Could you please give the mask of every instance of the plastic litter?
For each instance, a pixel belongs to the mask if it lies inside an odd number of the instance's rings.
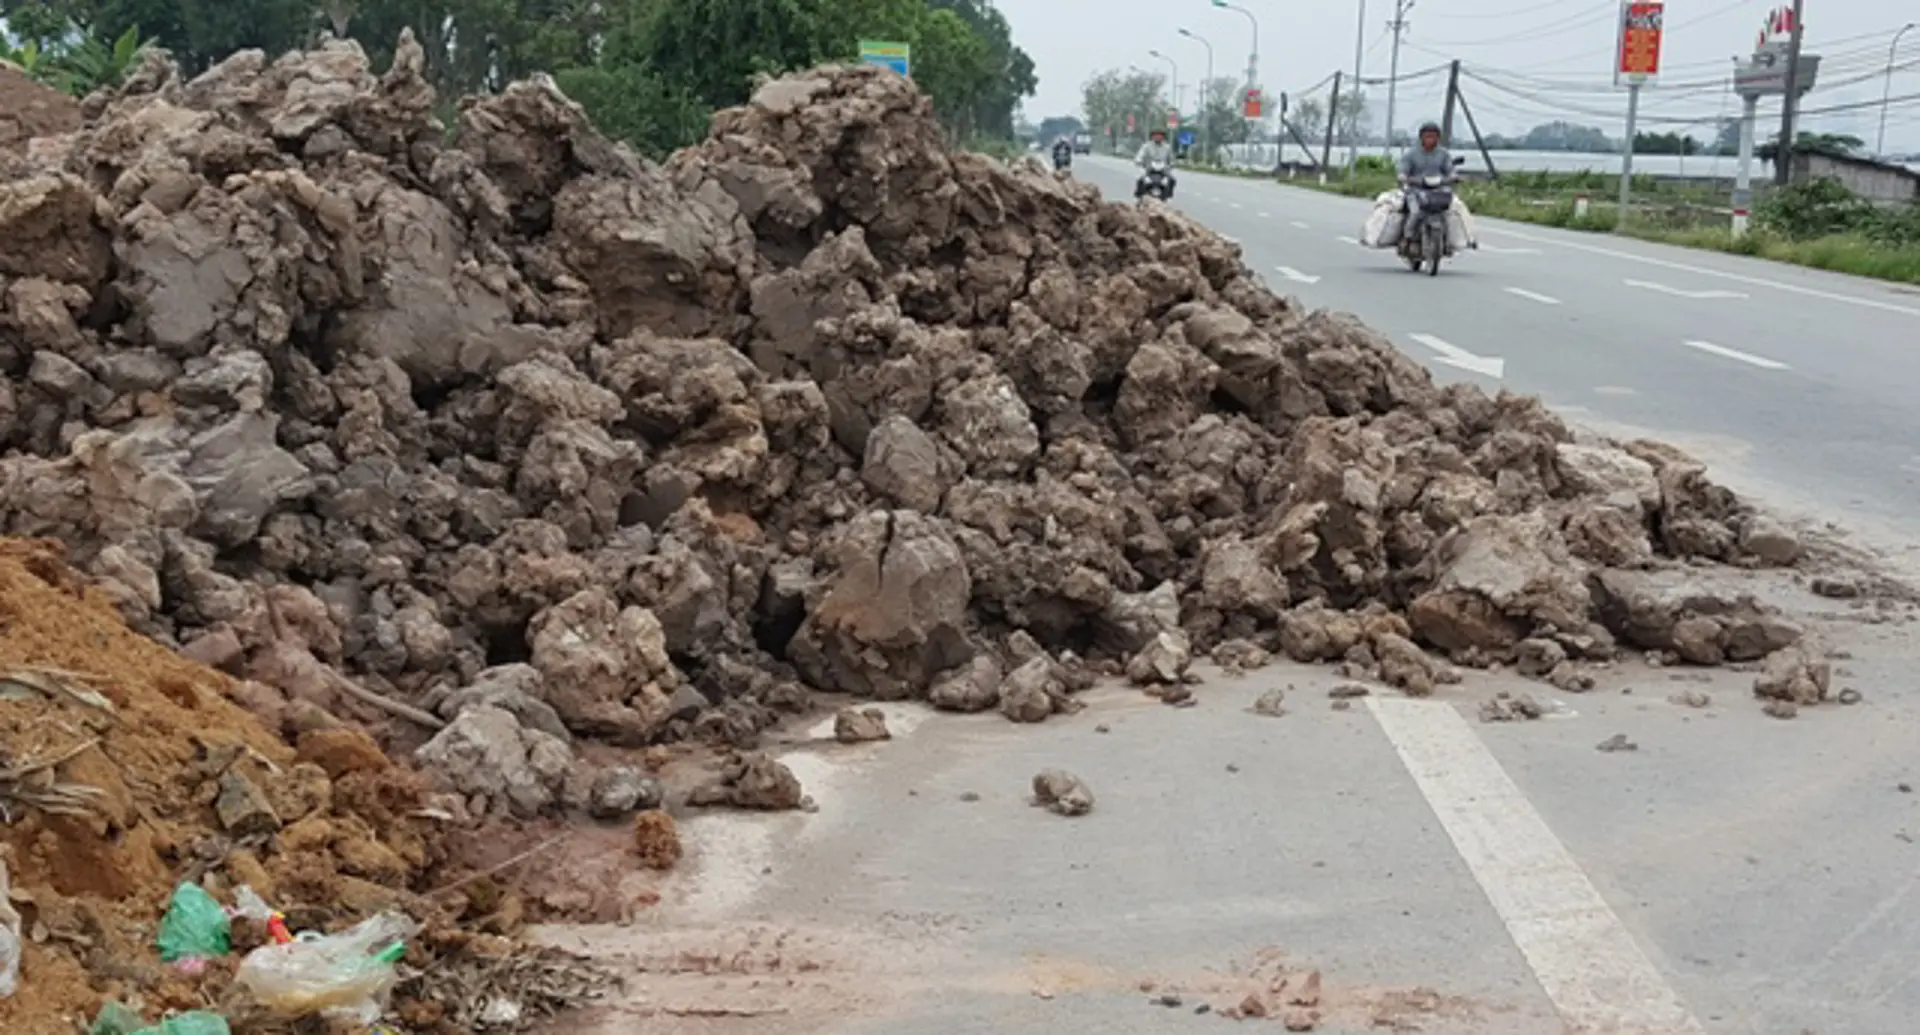
[[[397,976],[395,965],[405,952],[405,939],[417,932],[419,926],[403,915],[383,912],[335,936],[303,932],[288,943],[262,946],[249,953],[242,961],[235,979],[266,1009],[286,1019],[327,1012],[369,1025],[379,1019]]]
[[[161,921],[157,938],[161,960],[168,963],[206,959],[226,955],[231,951],[231,920],[225,908],[199,885],[188,882],[178,886]]]
[[[21,919],[10,903],[10,877],[4,860],[0,860],[0,998],[9,998],[17,991],[22,948],[21,933]]]
[[[231,1035],[231,1030],[226,1020],[220,1015],[205,1011],[192,1011],[167,1018],[154,1025],[148,1025],[138,1013],[117,1002],[109,1002],[102,1010],[88,1030],[88,1035]]]
[[[294,940],[285,922],[284,914],[274,909],[249,886],[241,885],[235,892],[236,905],[231,911],[232,916],[264,923],[270,936],[275,944],[285,944]]]

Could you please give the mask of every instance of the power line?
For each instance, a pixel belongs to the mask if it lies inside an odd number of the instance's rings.
[[[1618,9],[1617,3],[1611,0],[1598,7],[1576,15],[1570,18],[1503,36],[1474,40],[1433,40],[1437,45],[1459,47],[1482,47],[1542,39],[1596,24],[1612,16]]]

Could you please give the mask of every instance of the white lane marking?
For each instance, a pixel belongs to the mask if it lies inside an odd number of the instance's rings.
[[[1688,347],[1769,370],[1785,370],[1790,369],[1787,364],[1705,341],[1691,340],[1684,343]]]
[[[1558,305],[1562,303],[1556,298],[1517,287],[1506,287],[1505,292],[1546,305]]]
[[[1456,709],[1442,703],[1371,697],[1365,702],[1570,1030],[1628,1035],[1705,1035],[1704,1029],[1612,911],[1574,859]]]
[[[1282,276],[1291,281],[1308,284],[1314,284],[1319,282],[1321,277],[1317,275],[1308,275],[1288,266],[1277,266],[1276,269]]]
[[[1309,229],[1309,224],[1303,221],[1295,220],[1290,222],[1291,226],[1297,229]]]
[[[1242,209],[1243,207],[1241,203],[1237,202],[1230,202],[1230,207],[1236,210]]]
[[[1627,286],[1640,288],[1674,296],[1697,300],[1722,299],[1744,299],[1751,296],[1743,292],[1712,290],[1696,291],[1679,289],[1655,282],[1627,279],[1622,282]]]
[[[1539,249],[1533,248],[1507,248],[1493,245],[1483,242],[1478,250],[1492,254],[1531,255],[1541,254]]]
[[[1644,264],[1799,295],[1905,315],[1920,316],[1920,309],[1867,298],[1776,281],[1577,242],[1529,234],[1500,227],[1488,231],[1501,235]]]
[[[1259,217],[1264,219],[1271,218],[1271,213],[1267,212],[1259,212]]]
[[[1504,376],[1504,359],[1499,357],[1482,357],[1432,335],[1416,333],[1409,337],[1440,355],[1434,361],[1499,380]]]
[[[1339,240],[1346,243],[1359,246],[1360,242],[1356,237],[1342,235],[1337,238]]]

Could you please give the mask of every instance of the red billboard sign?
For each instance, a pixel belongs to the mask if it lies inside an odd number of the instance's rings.
[[[1260,89],[1247,89],[1244,96],[1243,112],[1245,119],[1254,120],[1262,119],[1263,109],[1263,97]]]
[[[1624,0],[1621,6],[1619,32],[1615,71],[1616,83],[1641,84],[1655,79],[1659,75],[1664,23],[1664,3],[1659,0]]]

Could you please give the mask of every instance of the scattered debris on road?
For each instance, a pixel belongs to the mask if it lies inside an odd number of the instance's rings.
[[[1038,773],[1032,780],[1033,801],[1036,806],[1043,806],[1060,815],[1072,817],[1085,815],[1094,808],[1093,792],[1077,777],[1062,770],[1050,769]]]
[[[1670,703],[1694,709],[1702,709],[1710,706],[1712,702],[1711,695],[1705,691],[1690,688],[1670,694],[1667,699]]]
[[[885,712],[877,708],[860,709],[846,708],[836,714],[834,722],[835,739],[844,744],[867,742],[892,739],[887,723]]]
[[[1251,711],[1256,714],[1271,717],[1279,717],[1287,714],[1284,705],[1285,693],[1283,689],[1276,688],[1264,692],[1258,697],[1251,707]]]
[[[1537,720],[1543,716],[1545,709],[1529,694],[1502,691],[1493,698],[1483,702],[1479,709],[1479,717],[1482,722],[1505,722]]]
[[[1624,734],[1615,734],[1596,745],[1596,749],[1604,753],[1635,752],[1639,750],[1639,745]]]

